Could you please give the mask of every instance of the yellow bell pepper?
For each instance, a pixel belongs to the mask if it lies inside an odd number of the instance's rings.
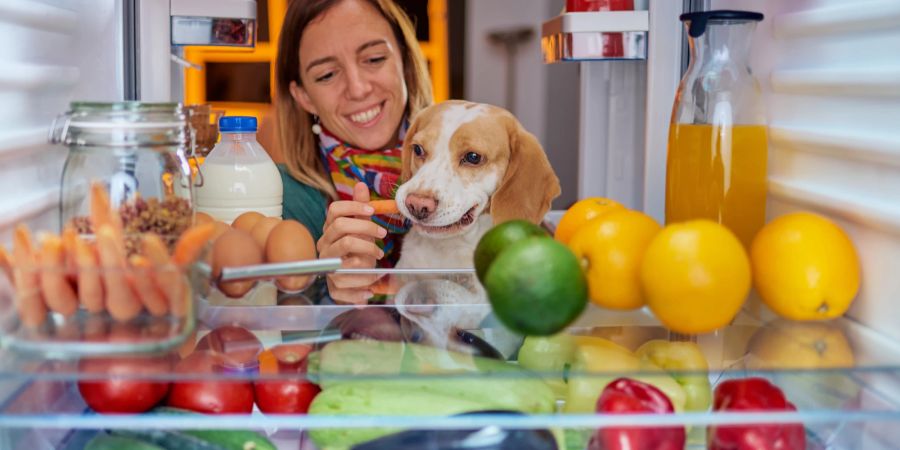
[[[694,342],[675,342],[663,340],[652,340],[645,343],[634,352],[638,358],[652,363],[668,372],[683,389],[686,394],[685,410],[690,411],[704,411],[709,408],[711,399],[711,388],[708,375],[708,362],[700,349]]]

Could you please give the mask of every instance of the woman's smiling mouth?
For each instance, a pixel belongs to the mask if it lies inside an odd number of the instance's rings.
[[[380,116],[383,110],[384,102],[383,102],[367,110],[356,113],[346,116],[354,125],[366,127],[366,126],[370,126],[375,123]]]

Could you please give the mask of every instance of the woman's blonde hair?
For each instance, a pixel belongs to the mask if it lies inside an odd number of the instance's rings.
[[[313,117],[295,102],[290,93],[291,81],[301,85],[299,47],[303,32],[310,22],[343,0],[293,0],[289,5],[280,34],[276,64],[276,109],[280,142],[288,172],[296,179],[319,190],[333,199],[337,199],[336,191],[329,176],[325,172],[312,129]],[[417,112],[431,104],[433,100],[432,88],[427,64],[417,41],[414,26],[404,11],[392,0],[365,0],[377,9],[388,22],[400,47],[403,65],[404,77],[408,92],[406,115],[411,120]]]

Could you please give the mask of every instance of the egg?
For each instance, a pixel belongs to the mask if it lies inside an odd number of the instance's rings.
[[[283,220],[272,229],[268,237],[265,248],[267,262],[289,262],[316,259],[316,247],[312,236],[305,226],[294,220]],[[297,291],[306,287],[311,275],[299,276],[280,277],[276,279],[276,284],[282,291]]]
[[[259,246],[264,249],[269,235],[273,228],[283,221],[279,218],[271,217],[265,217],[257,222],[251,230],[250,233]]]
[[[201,212],[196,212],[194,218],[194,225],[198,225],[215,221],[213,217],[208,214]]]
[[[266,217],[260,213],[254,211],[250,211],[242,214],[235,218],[231,225],[232,228],[239,229],[248,232],[250,232],[255,224],[260,220]]]
[[[236,267],[263,263],[264,257],[263,250],[245,230],[231,229],[221,235],[213,244],[211,262],[213,278],[217,279],[221,274],[223,267]],[[218,287],[227,297],[236,298],[244,296],[256,284],[255,280],[242,281],[218,282]]]

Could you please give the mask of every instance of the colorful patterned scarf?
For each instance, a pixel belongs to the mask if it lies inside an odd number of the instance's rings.
[[[400,144],[396,147],[382,150],[367,150],[354,148],[343,142],[323,128],[318,140],[325,167],[331,178],[340,200],[352,200],[353,186],[360,181],[367,184],[372,199],[393,199],[398,188],[401,169],[401,147],[408,125],[405,120],[399,131]],[[373,221],[388,231],[387,237],[376,242],[386,255],[379,262],[379,267],[393,268],[399,258],[403,235],[409,230],[410,222],[399,214],[373,216]]]

